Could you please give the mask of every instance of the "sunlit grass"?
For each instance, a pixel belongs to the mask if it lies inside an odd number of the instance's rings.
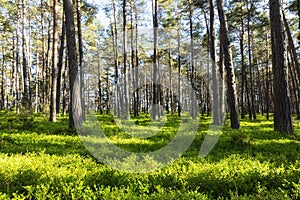
[[[56,123],[52,123],[43,115],[32,116],[27,113],[19,115],[8,112],[0,112],[0,199],[114,199],[118,197],[122,199],[215,199],[220,198],[239,199],[300,199],[300,153],[300,120],[294,120],[295,134],[290,135],[273,132],[273,120],[266,121],[264,116],[258,116],[257,120],[241,120],[241,130],[232,130],[229,126],[228,120],[216,145],[206,158],[199,158],[199,151],[212,119],[208,117],[199,117],[200,124],[194,142],[183,156],[172,164],[161,169],[147,174],[131,174],[115,170],[99,162],[89,153],[76,133],[68,129],[66,117],[60,117]],[[130,119],[130,123],[135,123],[136,133],[148,130],[158,133],[148,138],[137,138],[127,133],[118,126],[113,116],[109,115],[99,116],[100,126],[104,131],[106,136],[116,145],[123,149],[133,152],[150,152],[161,148],[168,144],[175,136],[181,121],[178,117],[168,115],[164,125],[161,129],[149,126],[151,122],[149,115],[145,115]]]

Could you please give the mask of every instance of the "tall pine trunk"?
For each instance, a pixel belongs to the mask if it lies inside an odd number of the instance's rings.
[[[226,72],[227,94],[227,100],[229,107],[230,111],[230,115],[231,127],[234,129],[239,129],[240,127],[240,123],[238,117],[238,109],[237,100],[236,89],[235,76],[233,67],[232,62],[230,45],[227,22],[225,14],[223,10],[224,3],[223,0],[217,0],[217,5],[220,23],[221,35],[221,42],[223,47],[224,53],[224,63]]]
[[[210,55],[212,62],[212,70],[213,90],[213,122],[215,125],[219,125],[221,124],[219,108],[219,98],[218,93],[219,87],[218,89],[217,72],[216,58],[215,49],[215,40],[214,21],[214,4],[213,0],[210,0],[209,2],[210,14],[210,41]]]
[[[293,129],[291,115],[291,109],[288,88],[287,63],[287,54],[286,39],[283,25],[283,21],[281,13],[281,6],[279,0],[269,0],[270,16],[271,33],[272,45],[272,63],[273,73],[274,95],[274,130],[277,131],[287,133],[292,133]]]
[[[66,21],[66,29],[67,41],[69,65],[69,80],[70,92],[69,115],[69,128],[74,128],[76,124],[76,126],[81,126],[82,124],[82,110],[80,90],[80,85],[78,77],[77,55],[76,44],[75,30],[74,19],[74,15],[73,6],[70,0],[63,0],[64,9],[65,13]]]
[[[61,88],[61,79],[62,73],[63,61],[65,45],[65,33],[66,35],[65,26],[65,20],[64,13],[63,11],[62,22],[62,31],[60,39],[61,40],[59,53],[58,70],[57,83],[56,104],[56,113],[59,113],[60,111],[60,106]]]
[[[85,88],[84,81],[84,74],[83,57],[83,45],[81,25],[81,0],[76,0],[76,5],[77,23],[78,40],[79,54],[79,60],[80,78],[80,89],[82,112],[82,116],[84,119],[85,113],[85,101],[84,86]]]
[[[127,24],[126,16],[127,18],[126,10],[126,6],[127,0],[123,0],[123,23],[122,27],[123,31],[123,69],[124,74],[123,79],[124,83],[123,88],[123,95],[124,99],[121,99],[124,101],[124,105],[122,109],[122,114],[124,119],[129,119],[129,109],[128,90],[128,86],[127,61],[127,39],[126,41],[127,33],[126,22]]]
[[[53,0],[53,47],[52,51],[53,55],[52,58],[52,76],[51,93],[50,112],[50,121],[55,122],[56,120],[56,102],[57,82],[57,73],[58,69],[57,67],[58,55],[57,42],[58,44],[57,38],[58,40],[58,24],[57,26],[58,18],[58,4],[57,0]]]
[[[158,0],[154,0],[152,1],[153,11],[152,9],[153,15],[153,22],[154,40],[154,44],[153,48],[154,52],[153,57],[153,90],[152,117],[153,120],[157,120],[159,117],[159,106],[160,102],[159,93],[159,87],[158,62]]]

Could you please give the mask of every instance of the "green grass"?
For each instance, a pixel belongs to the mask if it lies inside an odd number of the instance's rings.
[[[25,113],[18,115],[8,112],[0,112],[0,199],[300,199],[300,121],[294,121],[295,134],[287,135],[273,132],[272,122],[260,116],[257,120],[241,120],[241,130],[231,130],[228,124],[224,126],[223,131],[214,149],[204,158],[199,157],[199,150],[209,125],[210,118],[202,118],[195,140],[182,157],[171,164],[159,170],[144,174],[133,174],[115,170],[98,161],[87,151],[76,132],[68,130],[66,117],[60,117],[56,123],[50,123],[45,116]],[[181,120],[173,116],[168,116],[164,127],[154,136],[150,138],[134,138],[120,129],[111,115],[97,116],[101,122],[101,127],[112,141],[121,148],[134,152],[149,152],[159,149],[169,143],[174,137]],[[138,125],[138,129],[145,130],[150,122],[149,116],[143,115],[130,121]],[[156,130],[154,126],[148,129]]]

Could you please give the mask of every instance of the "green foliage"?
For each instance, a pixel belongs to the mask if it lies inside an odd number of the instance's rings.
[[[42,116],[27,116],[32,124],[23,129],[23,116],[2,112],[0,126],[0,199],[298,199],[300,195],[300,161],[299,122],[295,121],[295,135],[286,135],[272,132],[272,121],[265,121],[261,118],[255,121],[243,120],[241,130],[231,130],[227,124],[216,146],[207,157],[203,158],[198,157],[200,147],[209,124],[210,118],[202,118],[196,139],[182,158],[159,170],[145,174],[131,174],[114,170],[98,162],[87,151],[82,144],[78,136],[68,131],[66,118],[60,118],[57,123],[49,123],[47,119]],[[160,148],[173,138],[180,121],[176,116],[169,116],[163,130],[154,137],[142,139],[133,138],[120,130],[112,116],[104,115],[99,117],[101,124],[114,143],[127,150],[138,152],[151,151]],[[142,116],[131,120],[140,122],[139,126],[146,128],[149,122],[147,116]]]

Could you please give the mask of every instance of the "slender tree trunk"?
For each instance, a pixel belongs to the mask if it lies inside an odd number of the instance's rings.
[[[289,46],[291,50],[293,60],[292,58],[293,63],[294,61],[295,67],[298,75],[298,79],[300,82],[300,65],[298,59],[297,53],[296,50],[292,37],[289,25],[287,21],[283,10],[282,12],[283,16],[283,20],[285,28],[286,33],[288,40],[288,46]]]
[[[194,119],[196,119],[197,115],[196,105],[196,101],[195,90],[196,91],[199,89],[195,86],[197,85],[196,82],[195,68],[194,59],[194,45],[193,28],[193,19],[192,21],[193,13],[193,2],[189,1],[189,26],[190,42],[191,48],[190,46],[191,54],[191,73],[190,75],[192,87],[194,90],[194,91],[190,91],[191,93],[191,97],[192,107],[190,108],[192,117]]]
[[[50,67],[51,61],[50,63],[51,55],[51,49],[50,51],[51,43],[51,23],[49,19],[48,22],[48,39],[47,43],[48,43],[46,55],[45,71],[46,75],[45,75],[46,77],[45,82],[46,80],[45,87],[45,102],[44,106],[47,107],[48,107],[49,103],[49,96],[51,86],[50,71]]]
[[[68,65],[68,60],[66,57],[65,62],[65,63],[63,75],[63,83],[62,94],[63,98],[62,103],[62,115],[64,116],[66,114],[67,100],[67,85],[68,69],[67,71]]]
[[[97,65],[98,81],[98,110],[101,115],[103,114],[102,101],[102,86],[101,88],[102,83],[101,70],[100,55],[100,51],[98,54],[97,61]]]
[[[138,13],[136,5],[134,6],[135,12],[135,32],[136,30],[135,35],[135,88],[136,86],[135,94],[136,96],[137,116],[139,116],[140,110],[140,102],[139,85],[139,65],[138,48]]]
[[[60,39],[61,43],[60,44],[59,56],[58,63],[58,67],[57,84],[56,102],[56,113],[60,113],[60,108],[61,90],[61,80],[63,64],[64,53],[65,45],[65,20],[64,13],[63,11],[62,22],[62,31]]]
[[[20,81],[19,77],[20,61],[20,55],[19,40],[20,36],[19,29],[19,20],[17,20],[16,31],[16,82],[15,86],[16,96],[16,110],[17,114],[19,114],[20,102],[20,93],[21,95],[20,88]],[[20,1],[16,2],[19,3],[19,2]]]
[[[153,64],[153,97],[152,118],[153,120],[157,120],[159,117],[159,106],[160,102],[159,93],[159,82],[158,75],[159,77],[158,66],[158,0],[154,0],[152,1],[153,11],[153,19],[154,39],[154,45]]]
[[[224,92],[225,94],[224,87],[224,49],[222,43],[220,43],[220,50],[219,55],[220,53],[219,59],[219,77],[218,81],[219,89],[219,110],[218,108],[220,120],[220,124],[224,124],[225,116],[225,97]],[[219,34],[220,36],[221,37],[221,34]],[[221,38],[219,39],[221,40]]]
[[[241,118],[244,119],[245,117],[245,107],[244,102],[245,86],[246,74],[244,58],[244,18],[242,12],[242,6],[241,9],[241,24],[240,41],[241,59],[242,74],[241,85]]]
[[[226,72],[227,92],[227,99],[230,110],[230,114],[231,126],[234,129],[239,129],[240,127],[240,123],[238,117],[238,109],[236,91],[235,75],[232,63],[231,54],[230,44],[228,32],[228,28],[225,14],[223,10],[224,3],[223,0],[217,0],[217,4],[220,23],[221,35],[221,42],[223,46],[225,59],[225,68]]]
[[[299,95],[300,90],[299,89],[299,85],[297,81],[295,71],[292,69],[295,67],[293,62],[291,58],[290,60],[288,56],[288,64],[289,74],[291,78],[291,82],[290,80],[293,90],[292,88],[292,93],[294,97],[294,100],[292,104],[293,106],[294,104],[297,116],[297,119],[300,119],[300,105],[299,101],[300,93]]]
[[[133,15],[133,3],[134,2],[130,1],[130,20],[131,28],[130,26],[131,35],[130,33],[131,51],[131,57],[132,73],[132,77],[133,95],[133,106],[134,116],[138,116],[138,110],[137,93],[137,89],[138,91],[137,85],[138,79],[137,81],[135,70],[136,72],[136,57],[135,52],[136,54],[135,47],[136,47],[134,43],[134,32]],[[136,21],[135,23],[137,23]]]
[[[57,82],[58,64],[57,66],[58,53],[57,42],[58,44],[57,38],[58,40],[58,24],[57,26],[58,18],[58,4],[57,0],[53,0],[53,41],[52,54],[53,52],[52,61],[52,75],[51,94],[50,113],[50,121],[52,122],[56,122],[56,103],[57,99],[56,98],[57,86]]]
[[[28,95],[28,86],[27,82],[28,68],[27,51],[27,47],[26,30],[26,8],[26,4],[25,0],[22,0],[22,54],[23,58],[22,69],[23,87],[23,93],[22,104],[27,108],[29,108]]]
[[[120,118],[120,88],[118,84],[119,84],[119,73],[118,69],[119,65],[118,56],[118,51],[117,44],[118,38],[117,23],[116,18],[117,20],[116,11],[116,7],[115,2],[116,1],[112,0],[113,10],[113,19],[114,19],[112,31],[113,35],[112,40],[113,38],[113,42],[114,60],[114,74],[115,90],[115,106],[114,104],[115,113],[113,114],[117,114],[118,118]]]
[[[252,49],[251,40],[252,37],[250,33],[251,32],[250,27],[251,16],[251,12],[252,4],[249,9],[249,4],[248,0],[247,1],[247,10],[248,14],[247,25],[248,43],[248,50],[249,68],[249,73],[250,77],[249,82],[250,82],[250,86],[251,106],[250,108],[254,119],[256,119],[255,102],[254,96],[253,79],[253,74],[252,69],[253,71],[252,60],[252,54],[251,47]]]
[[[39,44],[38,35],[37,33],[36,44],[36,72],[35,89],[35,105],[34,112],[37,113],[38,111],[39,106],[40,102],[39,103],[40,99],[39,93],[40,91],[40,68],[39,64],[40,66],[39,55]]]
[[[42,79],[41,87],[42,89],[42,96],[41,103],[44,104],[45,102],[45,87],[46,83],[45,78],[46,63],[45,58],[46,60],[45,49],[45,44],[44,27],[44,11],[43,0],[40,1],[41,7],[41,34],[42,50],[42,73],[41,71]],[[43,112],[43,107],[41,107],[42,109]]]
[[[123,116],[121,116],[125,119],[129,119],[129,109],[128,90],[128,83],[127,64],[127,48],[126,41],[127,33],[126,22],[127,24],[126,15],[126,6],[127,0],[123,0],[123,38],[123,62],[124,80],[123,90],[124,94],[124,106],[122,110],[123,112],[122,111]]]
[[[178,102],[177,108],[178,110],[178,116],[181,116],[181,108],[182,110],[181,103],[182,103],[181,100],[181,37],[180,33],[181,29],[181,17],[179,20],[179,24],[178,28],[177,37],[178,55],[178,98],[177,96]]]
[[[15,96],[16,98],[15,92],[16,94],[15,87],[15,83],[16,85],[15,79],[16,67],[15,63],[16,55],[16,45],[15,36],[13,39],[13,44],[12,51],[13,49],[12,58],[12,66],[11,75],[10,79],[11,77],[10,93],[12,98],[10,108],[10,109],[12,112],[15,106]],[[14,37],[14,32],[13,35]]]
[[[286,42],[281,11],[281,6],[279,0],[269,0],[270,16],[271,31],[272,45],[272,63],[273,73],[274,95],[274,130],[279,132],[292,133],[293,129],[291,117],[291,109],[289,96],[288,89],[287,64],[287,57]]]
[[[83,120],[85,117],[85,100],[84,87],[85,87],[84,80],[84,73],[83,56],[82,34],[81,25],[81,0],[76,0],[76,5],[77,23],[78,39],[79,55],[79,59],[80,77],[80,90],[81,98],[82,114]]]
[[[3,36],[4,43],[2,47],[2,61],[1,65],[2,63],[1,70],[1,94],[0,109],[2,110],[4,109],[5,99],[5,93],[4,88],[5,80],[4,82],[5,76],[4,71],[5,71],[4,67],[5,67],[6,58],[5,54],[6,54],[5,50],[6,42],[5,43],[6,39],[5,32],[4,30],[4,38]]]
[[[213,0],[210,0],[209,2],[210,14],[210,37],[209,35],[210,41],[210,55],[212,63],[212,70],[213,90],[213,123],[216,125],[220,125],[221,123],[219,113],[220,115],[219,108],[219,100],[218,93],[219,87],[218,89],[217,72],[216,58],[215,49],[215,40],[214,21],[214,4]]]
[[[76,45],[75,29],[74,20],[74,15],[73,6],[70,0],[63,0],[64,9],[65,13],[66,21],[66,29],[67,41],[69,65],[69,80],[70,92],[69,115],[69,128],[73,128],[76,126],[81,126],[82,124],[82,113],[80,89],[80,84],[78,78],[77,54]]]
[[[269,81],[270,83],[270,78],[269,61],[269,48],[268,33],[267,33],[265,37],[265,38],[267,53],[266,58],[267,56],[266,67],[266,89],[265,93],[266,97],[266,116],[267,120],[269,120],[270,104],[270,94],[269,89],[270,91],[270,86]]]

